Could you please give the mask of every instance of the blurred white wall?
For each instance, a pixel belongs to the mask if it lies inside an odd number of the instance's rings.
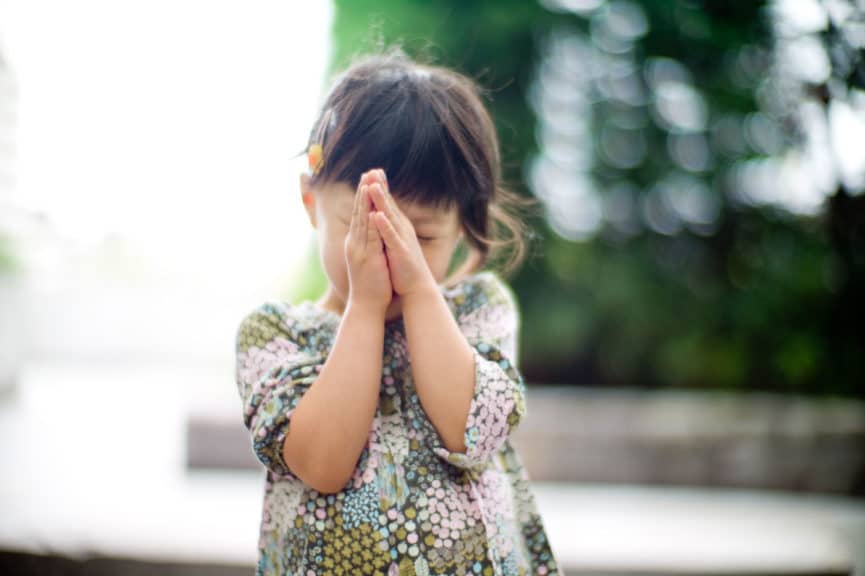
[[[305,159],[289,160],[304,144],[322,93],[332,17],[330,2],[215,2],[180,0],[117,1],[107,0],[0,0],[0,38],[17,84],[14,185],[3,190],[4,221],[21,236],[26,273],[27,318],[18,334],[29,333],[28,359],[37,361],[126,359],[169,360],[232,359],[234,331],[242,313],[288,286],[313,235],[300,203],[296,177]]]

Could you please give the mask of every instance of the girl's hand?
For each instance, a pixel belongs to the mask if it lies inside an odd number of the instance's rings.
[[[389,191],[384,170],[378,169],[373,171],[375,180],[369,188],[371,198],[376,209],[374,221],[380,235],[384,241],[387,261],[390,272],[390,278],[394,291],[401,296],[405,297],[430,287],[435,288],[437,284],[428,266],[411,221],[399,209]]]
[[[391,300],[393,291],[382,239],[373,219],[375,214],[371,209],[372,205],[370,200],[368,184],[372,182],[371,172],[366,172],[361,177],[355,197],[353,211],[344,247],[349,279],[349,301],[371,306],[384,313]]]

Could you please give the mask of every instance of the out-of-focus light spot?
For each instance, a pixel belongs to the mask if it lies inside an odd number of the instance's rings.
[[[526,178],[533,191],[544,204],[548,222],[555,232],[565,238],[574,241],[588,239],[599,229],[602,218],[601,202],[589,173],[594,161],[590,131],[592,104],[588,96],[594,81],[595,67],[595,53],[590,45],[570,31],[556,30],[547,37],[542,48],[543,59],[536,69],[535,76],[528,90],[527,99],[539,118],[536,133],[541,152],[526,163]]]
[[[617,61],[612,58],[605,74],[598,79],[597,85],[602,95],[609,100],[627,104],[631,106],[640,106],[646,103],[646,94],[638,76],[636,66],[630,61]]]
[[[644,67],[644,76],[653,93],[653,110],[656,122],[664,129],[675,131],[699,131],[705,128],[707,112],[704,98],[693,86],[691,74],[681,63],[669,58],[649,58]]]
[[[547,70],[553,75],[568,81],[570,86],[578,86],[588,81],[596,74],[595,69],[600,65],[597,61],[596,54],[592,46],[581,37],[571,32],[557,30],[552,33],[549,39],[549,48],[545,51],[549,58],[546,62],[548,66]]]
[[[654,93],[655,97],[654,108],[663,127],[669,130],[696,131],[703,130],[706,126],[706,118],[707,114],[705,100],[691,85],[677,82],[661,82],[655,89]]]
[[[764,78],[769,65],[770,54],[764,48],[750,44],[742,47],[737,50],[729,52],[725,55],[727,74],[732,83],[744,90],[751,90],[755,84]]]
[[[541,77],[538,82],[533,83],[529,91],[529,99],[531,107],[543,118],[555,118],[555,122],[551,124],[558,133],[570,135],[583,135],[587,130],[589,118],[580,112],[590,104],[584,96],[558,80],[552,80],[547,77]]]
[[[538,141],[543,143],[544,149],[544,154],[558,165],[569,170],[586,171],[591,168],[593,161],[591,149],[581,135],[570,135],[559,131],[552,125],[541,121],[537,127]]]
[[[805,138],[802,161],[798,163],[804,173],[802,180],[811,182],[815,189],[815,195],[825,195],[834,192],[838,182],[834,159],[832,153],[828,122],[822,106],[814,102],[804,102],[800,108],[800,119]]]
[[[856,9],[852,3],[848,0],[823,0],[823,6],[827,14],[834,25],[840,27],[849,23],[848,19],[855,14]],[[865,9],[865,3],[859,0],[860,9]]]
[[[641,206],[643,218],[646,224],[655,232],[666,235],[674,235],[680,232],[682,228],[682,223],[671,206],[667,197],[660,186],[657,183],[641,196]]]
[[[855,49],[865,49],[865,22],[849,22],[844,25],[842,32],[847,42]]]
[[[703,133],[670,133],[667,137],[667,146],[670,156],[679,167],[690,172],[703,172],[709,169],[711,165],[710,149],[706,138]]]
[[[643,36],[649,31],[649,24],[646,16],[642,8],[637,4],[633,2],[625,0],[619,0],[607,4],[606,15],[607,27],[611,33],[623,39],[634,40]]]
[[[831,65],[824,47],[818,38],[811,36],[804,36],[790,40],[782,46],[779,56],[791,72],[804,81],[816,84],[826,81],[831,72]]]
[[[682,172],[673,172],[661,180],[658,184],[658,188],[664,196],[667,203],[681,220],[687,223],[698,224],[711,224],[715,222],[720,212],[720,202],[717,196],[709,189],[704,180]]]
[[[543,155],[530,160],[529,171],[529,181],[536,194],[545,202],[548,221],[553,229],[564,238],[575,241],[588,239],[598,230],[602,217],[602,208],[600,200],[589,179],[582,173],[562,170]]]
[[[692,77],[690,71],[678,61],[668,58],[648,58],[644,65],[644,73],[647,81],[650,85],[655,86],[667,82],[672,82],[684,84],[692,84]]]
[[[767,155],[773,155],[778,153],[783,149],[784,143],[784,139],[776,122],[768,116],[760,112],[754,112],[747,116],[744,123],[745,128],[744,133],[747,141],[753,150],[759,153]]]
[[[578,14],[587,14],[592,12],[600,7],[604,4],[605,0],[541,0],[541,5],[545,8],[552,11],[559,12],[566,11]]]
[[[604,161],[608,164],[617,168],[624,169],[634,168],[642,162],[646,155],[647,147],[645,136],[641,130],[624,130],[608,123],[601,129],[600,140],[600,148]]]
[[[829,105],[829,122],[832,148],[838,161],[837,166],[842,181],[848,190],[855,194],[861,194],[865,188],[865,93],[857,90],[857,95],[853,100],[853,105],[834,99]]]
[[[770,12],[778,27],[778,31],[785,36],[795,36],[806,33],[810,33],[825,29],[828,23],[828,16],[826,11],[817,0],[775,0],[770,8]]]
[[[741,203],[754,206],[769,205],[784,209],[793,214],[806,215],[815,215],[821,210],[826,194],[810,180],[811,173],[807,161],[798,150],[791,150],[782,157],[769,157],[738,162],[731,170],[733,199]]]
[[[596,46],[609,53],[618,54],[630,51],[634,41],[646,34],[649,28],[648,20],[640,6],[627,0],[618,0],[609,3],[592,17],[590,25],[592,39]]]

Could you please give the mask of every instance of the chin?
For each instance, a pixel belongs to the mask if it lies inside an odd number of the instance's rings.
[[[401,303],[397,296],[394,296],[391,301],[387,309],[385,316],[387,320],[391,320],[400,317],[402,312],[401,307]]]

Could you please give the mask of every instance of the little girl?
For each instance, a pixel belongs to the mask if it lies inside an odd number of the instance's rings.
[[[510,230],[521,254],[520,222],[504,210],[520,198],[502,187],[495,128],[472,80],[447,68],[416,63],[400,49],[358,59],[336,79],[311,133],[308,152],[311,171],[301,175],[301,199],[319,239],[321,261],[330,284],[318,302],[266,301],[241,320],[236,339],[237,383],[254,453],[267,469],[256,575],[549,575],[559,573],[524,467],[509,438],[526,413],[524,381],[516,366],[519,313],[513,293],[496,271],[480,269],[490,260],[490,249],[507,244],[495,235],[498,226]],[[467,247],[464,265],[449,274],[458,246]]]

